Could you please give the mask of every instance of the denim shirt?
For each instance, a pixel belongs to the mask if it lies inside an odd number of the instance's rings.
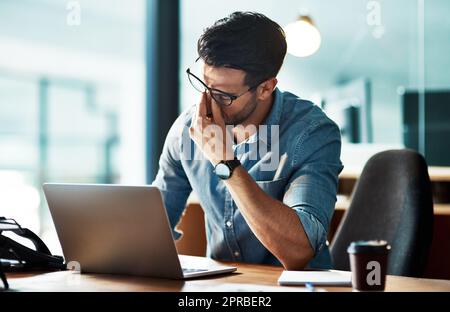
[[[295,211],[306,233],[315,255],[306,267],[315,268],[331,268],[332,264],[327,242],[327,232],[335,207],[338,177],[343,167],[340,160],[341,141],[339,128],[325,114],[319,107],[288,92],[283,92],[276,88],[273,94],[274,99],[271,110],[262,124],[267,126],[267,130],[260,130],[241,143],[233,146],[235,154],[249,174],[266,194],[282,202]],[[174,229],[184,210],[188,196],[193,190],[197,195],[205,215],[207,243],[207,256],[220,260],[280,265],[279,261],[257,238],[247,224],[223,181],[218,178],[211,163],[207,160],[189,137],[188,131],[195,108],[191,107],[180,115],[168,133],[159,163],[159,171],[152,184],[160,189],[175,239],[182,235]]]

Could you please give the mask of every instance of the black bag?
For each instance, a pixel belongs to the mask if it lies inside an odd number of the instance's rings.
[[[0,264],[2,267],[3,271],[18,271],[41,270],[62,270],[66,268],[63,257],[54,255],[53,256],[45,244],[37,235],[27,228],[22,228],[15,220],[2,217],[0,217]],[[34,245],[36,250],[31,249],[2,234],[4,231],[10,231],[22,237],[29,239]]]

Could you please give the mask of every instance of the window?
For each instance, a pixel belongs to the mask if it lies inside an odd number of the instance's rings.
[[[121,0],[71,1],[49,0],[5,0],[0,3],[0,215],[14,218],[23,225],[40,234],[55,254],[61,252],[41,188],[42,182],[130,183],[137,184],[145,182],[145,0],[133,1],[133,6]],[[74,14],[79,14],[78,23],[73,23]]]

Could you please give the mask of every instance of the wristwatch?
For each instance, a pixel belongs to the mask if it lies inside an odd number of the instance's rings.
[[[220,162],[215,166],[214,171],[219,178],[223,180],[227,180],[231,177],[234,170],[236,168],[241,165],[240,161],[236,158],[232,160],[225,160]]]

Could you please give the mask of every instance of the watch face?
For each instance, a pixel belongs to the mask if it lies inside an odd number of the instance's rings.
[[[226,179],[230,177],[230,169],[227,165],[223,163],[218,163],[215,168],[215,172],[219,178],[224,179]]]

